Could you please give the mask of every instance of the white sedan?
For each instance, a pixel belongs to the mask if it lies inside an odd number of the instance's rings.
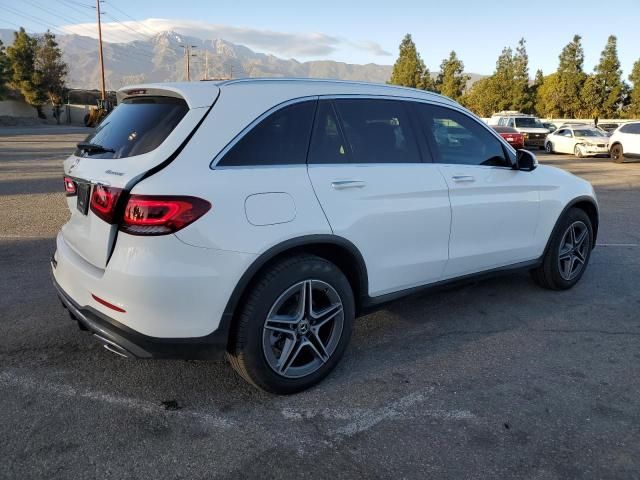
[[[604,154],[608,154],[609,137],[605,136],[599,129],[589,127],[565,126],[548,135],[545,144],[545,149],[547,153],[564,153],[573,154],[579,158],[596,155]]]

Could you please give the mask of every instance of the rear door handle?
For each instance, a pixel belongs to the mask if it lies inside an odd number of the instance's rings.
[[[365,182],[357,180],[344,180],[340,181],[335,181],[330,184],[334,189],[339,190],[351,188],[362,188],[366,186]]]
[[[474,182],[475,178],[473,176],[467,175],[456,175],[452,177],[453,181],[460,183],[465,182]]]

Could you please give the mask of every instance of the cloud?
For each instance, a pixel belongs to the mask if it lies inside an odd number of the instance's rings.
[[[135,22],[102,22],[103,39],[108,42],[115,42],[119,43],[147,39],[153,35],[165,31],[173,31],[179,34],[204,39],[222,39],[235,43],[245,45],[253,49],[282,56],[299,57],[326,57],[341,49],[350,48],[366,52],[376,56],[386,56],[391,55],[377,43],[372,41],[354,41],[322,33],[304,33],[286,32],[216,24],[192,20],[175,20],[152,18]],[[64,32],[95,37],[95,24],[73,24],[60,27]]]

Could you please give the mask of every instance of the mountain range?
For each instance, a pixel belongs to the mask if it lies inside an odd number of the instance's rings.
[[[183,44],[191,48],[190,67],[190,80],[248,77],[305,77],[356,80],[383,83],[390,80],[392,65],[366,64],[362,65],[326,60],[300,62],[294,59],[284,59],[270,54],[258,53],[245,46],[236,44],[220,39],[203,39],[181,35],[172,31],[165,31],[152,36],[146,36],[145,40],[137,40],[126,43],[104,43],[104,58],[107,89],[115,90],[128,84],[146,82],[178,81],[186,79],[186,59]],[[99,84],[100,75],[98,57],[97,39],[73,34],[55,35],[69,68],[66,84],[71,88],[96,88]],[[13,30],[0,29],[0,38],[6,46],[13,42]],[[471,83],[482,76],[470,73]]]

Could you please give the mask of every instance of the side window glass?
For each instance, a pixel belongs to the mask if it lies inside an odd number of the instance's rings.
[[[218,164],[222,166],[252,166],[298,164],[306,164],[307,149],[309,144],[309,139],[315,108],[317,101],[306,101],[288,106],[276,111],[264,119],[241,138],[225,155]]]
[[[640,134],[640,123],[634,123],[636,124],[631,124],[629,129],[629,133],[638,134]]]
[[[309,153],[309,164],[341,164],[350,162],[350,153],[339,127],[333,106],[330,101],[321,101],[318,106],[318,110],[316,115]]]
[[[428,140],[434,147],[435,162],[446,164],[458,164],[511,167],[511,162],[506,158],[502,143],[481,124],[467,115],[452,109],[426,104],[418,104],[417,108],[422,129]]]
[[[509,118],[508,126],[515,128],[515,119],[511,118],[510,120]]]
[[[416,140],[412,129],[407,107],[404,102],[391,100],[353,99],[338,99],[334,103],[341,121],[342,128],[355,163],[420,163],[421,159]]]

